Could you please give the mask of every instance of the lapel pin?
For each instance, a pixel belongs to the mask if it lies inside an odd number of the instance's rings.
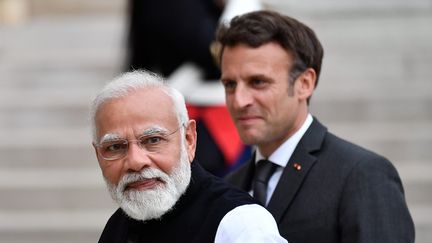
[[[301,165],[297,163],[294,163],[293,165],[294,169],[296,169],[298,171],[302,170],[301,169]]]

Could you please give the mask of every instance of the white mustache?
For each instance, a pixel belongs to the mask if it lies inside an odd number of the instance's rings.
[[[118,189],[123,193],[128,184],[144,180],[157,178],[163,182],[165,182],[169,179],[169,175],[168,175],[160,170],[155,168],[146,168],[139,172],[134,172],[128,173],[123,176],[121,180],[118,184]]]

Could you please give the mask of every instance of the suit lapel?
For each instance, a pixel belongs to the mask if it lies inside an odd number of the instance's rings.
[[[315,119],[300,141],[296,148],[287,165],[284,169],[283,173],[277,185],[267,208],[273,215],[278,223],[282,217],[290,206],[307,175],[310,170],[316,162],[316,157],[311,154],[313,152],[320,149],[322,143],[327,129],[323,126]]]
[[[253,158],[243,165],[236,171],[230,174],[229,174],[225,177],[225,181],[226,181],[244,190],[244,191],[248,191],[251,190],[251,186],[253,175],[255,168],[255,164],[253,160],[254,156],[251,157]]]

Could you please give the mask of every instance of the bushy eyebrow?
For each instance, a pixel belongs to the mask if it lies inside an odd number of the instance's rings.
[[[107,133],[109,134],[105,134],[100,140],[99,143],[102,144],[102,143],[116,141],[122,139],[122,138],[119,134],[111,133]]]
[[[141,131],[138,135],[138,137],[149,136],[156,134],[160,134],[164,135],[164,134],[168,133],[168,130],[158,125],[154,125]],[[107,133],[101,138],[99,144],[105,143],[108,142],[117,141],[125,138],[123,138],[123,137],[118,134],[114,133]]]
[[[167,129],[157,125],[153,125],[155,126],[152,126],[143,130],[143,131],[139,133],[139,137],[146,136],[148,136],[156,134],[164,134],[168,133],[168,131]]]

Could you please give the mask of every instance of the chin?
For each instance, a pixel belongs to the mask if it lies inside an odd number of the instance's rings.
[[[244,143],[248,145],[254,145],[258,144],[263,140],[259,137],[255,135],[251,134],[246,134],[242,133],[244,134],[240,134],[241,139],[243,142]]]

